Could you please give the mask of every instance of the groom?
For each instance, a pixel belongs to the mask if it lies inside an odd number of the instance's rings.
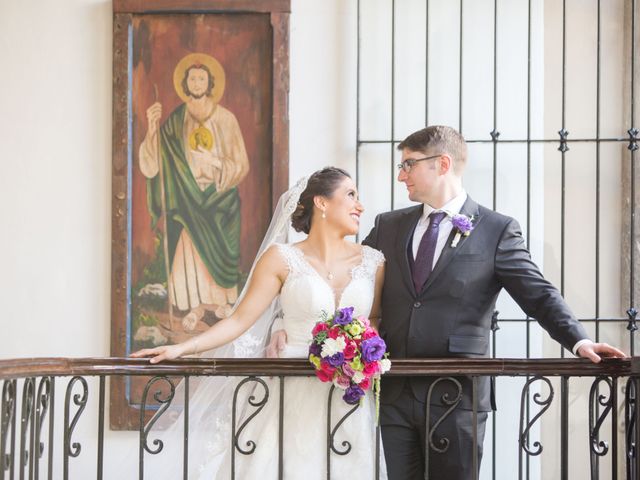
[[[363,243],[384,252],[386,264],[380,332],[387,344],[391,358],[469,357],[474,358],[489,356],[489,332],[496,299],[501,289],[505,288],[527,315],[534,317],[552,337],[577,355],[599,362],[601,356],[624,357],[624,353],[606,344],[592,342],[559,293],[542,275],[531,259],[517,221],[479,205],[470,198],[462,187],[462,177],[467,161],[467,147],[462,135],[450,126],[430,126],[408,136],[398,147],[402,154],[398,180],[406,185],[409,197],[420,205],[378,215],[374,227]],[[390,480],[424,479],[426,439],[426,403],[430,385],[437,380],[433,377],[383,377],[381,393],[381,419],[383,443]],[[474,477],[472,462],[473,431],[471,380],[465,377],[456,377],[462,385],[462,401],[436,430],[434,444],[439,447],[438,439],[447,438],[449,443],[446,453],[429,450],[429,471],[431,479],[466,480]],[[487,413],[492,407],[492,389],[488,378],[482,378],[478,386],[478,459],[482,454],[482,444]],[[443,380],[434,387],[429,407],[431,427],[447,410],[441,398],[447,391],[450,399],[458,395],[455,382]]]

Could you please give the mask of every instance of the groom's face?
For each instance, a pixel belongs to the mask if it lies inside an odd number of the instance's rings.
[[[407,190],[410,200],[423,203],[430,203],[440,185],[440,177],[438,167],[439,157],[437,156],[439,152],[432,151],[428,149],[425,151],[415,151],[405,148],[402,152],[402,162],[423,159],[427,157],[435,156],[435,158],[416,162],[408,172],[401,169],[398,175],[398,180],[406,185]]]

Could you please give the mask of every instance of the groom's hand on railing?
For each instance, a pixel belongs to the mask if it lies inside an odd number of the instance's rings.
[[[272,334],[269,345],[266,348],[266,358],[279,358],[281,351],[285,348],[287,341],[287,336],[285,330],[281,329],[274,332]]]
[[[595,343],[590,341],[580,346],[577,353],[580,357],[589,359],[594,363],[599,363],[603,357],[614,358],[627,358],[626,354],[617,348],[605,343]]]

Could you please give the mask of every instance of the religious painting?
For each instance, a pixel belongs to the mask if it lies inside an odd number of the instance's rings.
[[[125,356],[138,349],[182,342],[228,316],[245,282],[279,194],[288,187],[286,98],[288,2],[258,2],[198,1],[191,5],[154,5],[153,13],[144,11],[139,1],[114,1],[114,109],[113,222],[112,355]],[[146,377],[114,378],[111,395],[111,428],[130,428],[138,422],[140,401]]]

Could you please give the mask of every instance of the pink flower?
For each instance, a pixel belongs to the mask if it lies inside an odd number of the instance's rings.
[[[354,341],[349,341],[351,342],[348,342],[343,352],[345,359],[350,360],[354,358],[356,353],[357,347],[357,346]]]
[[[325,371],[326,372],[331,374],[332,376],[334,371],[336,371],[335,367],[333,367],[323,358],[321,362],[320,363],[320,369]]]
[[[315,373],[318,379],[323,382],[328,382],[332,381],[332,375],[329,374],[323,370],[316,370]]]
[[[331,366],[328,362],[323,359],[321,362],[321,371],[326,372],[324,373],[328,374],[331,378],[336,370],[336,368],[332,366]]]
[[[346,376],[351,377],[353,376],[355,372],[348,363],[346,363],[341,366],[343,372]]]
[[[365,340],[378,336],[378,334],[374,329],[370,328],[368,328],[362,335],[362,340]]]
[[[363,326],[367,329],[370,327],[370,322],[368,318],[364,316],[360,316],[356,318],[361,322]]]
[[[317,322],[312,331],[312,335],[314,336],[318,334],[319,332],[328,330],[328,326],[323,322]]]
[[[338,375],[333,381],[334,385],[339,388],[344,389],[348,388],[351,384],[351,380],[347,377],[342,375]]]
[[[379,365],[377,361],[376,362],[372,362],[365,364],[363,371],[363,374],[367,377],[369,377],[379,372]]]
[[[340,328],[338,327],[332,327],[332,328],[328,330],[328,334],[329,338],[336,339],[340,334]]]
[[[315,371],[316,375],[320,380],[324,382],[328,382],[332,381],[335,371],[336,373],[336,368],[330,365],[327,361],[323,359],[320,364],[320,368]]]
[[[359,384],[360,387],[364,390],[366,390],[370,388],[370,384],[371,384],[370,378],[364,378]]]

